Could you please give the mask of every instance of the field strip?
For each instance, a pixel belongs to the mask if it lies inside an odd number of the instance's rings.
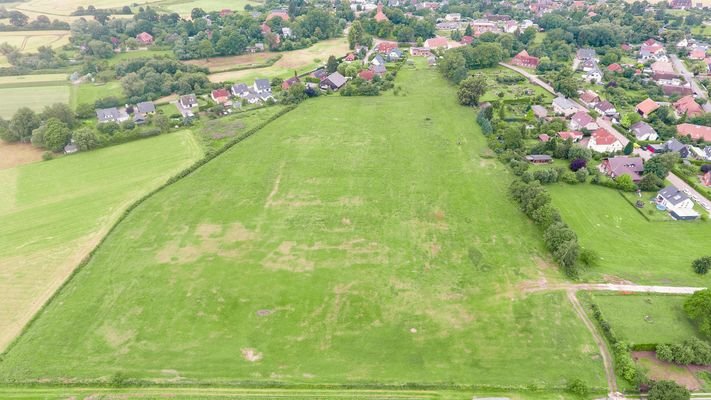
[[[706,289],[705,287],[692,287],[660,286],[639,285],[629,284],[554,284],[550,285],[538,282],[530,286],[524,288],[524,292],[534,292],[558,290],[566,290],[601,291],[617,291],[622,292],[645,293],[674,294],[692,294],[698,291]]]

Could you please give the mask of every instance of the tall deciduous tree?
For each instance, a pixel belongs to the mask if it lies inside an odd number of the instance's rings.
[[[13,138],[11,141],[19,141],[25,143],[30,141],[33,131],[39,127],[41,122],[40,119],[35,112],[27,107],[21,107],[15,114],[11,120],[9,125],[9,129]]]
[[[480,97],[486,92],[486,80],[482,75],[477,77],[470,77],[461,82],[458,92],[458,99],[461,104],[471,106],[478,105]]]
[[[355,21],[351,26],[349,33],[348,31],[349,49],[355,49],[355,46],[359,44],[363,44],[364,34],[365,34],[364,30],[360,21]]]

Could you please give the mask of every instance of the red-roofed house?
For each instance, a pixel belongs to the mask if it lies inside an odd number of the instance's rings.
[[[562,132],[558,132],[558,136],[562,139],[565,140],[570,139],[574,142],[577,142],[581,140],[584,136],[582,132],[576,131],[560,131]]]
[[[292,77],[283,81],[281,86],[282,90],[287,90],[292,86],[297,83],[300,83],[300,79],[296,76],[295,76],[293,77]]]
[[[474,38],[471,36],[463,36],[460,42],[461,43],[465,45],[468,45],[472,43]]]
[[[616,63],[613,63],[607,67],[608,71],[615,73],[621,73],[623,72],[623,68],[620,64]]]
[[[219,14],[221,18],[222,17],[226,17],[225,16],[233,14],[233,11],[230,9],[222,9]]]
[[[548,142],[550,139],[549,135],[545,134],[540,134],[539,136],[538,134],[538,139],[542,142]]]
[[[673,103],[673,107],[678,115],[681,116],[685,114],[690,117],[701,115],[704,113],[703,109],[695,100],[692,95],[688,95],[681,98],[677,101]]]
[[[523,67],[530,68],[536,68],[541,61],[536,57],[529,55],[526,50],[523,50],[513,57],[511,61],[511,64]]]
[[[620,141],[610,132],[603,128],[599,128],[592,134],[588,143],[588,149],[598,152],[612,152],[622,150],[623,147]]]
[[[598,94],[591,90],[585,90],[584,92],[580,94],[579,99],[583,102],[585,106],[590,107],[588,108],[594,107],[595,104],[601,101],[601,100]]]
[[[711,186],[711,171],[707,171],[702,177],[702,183],[706,186]]]
[[[441,48],[448,49],[449,47],[447,39],[444,37],[439,37],[438,35],[438,37],[427,39],[424,44],[424,48],[425,47],[432,49],[436,49]]]
[[[649,98],[647,98],[635,107],[636,112],[646,119],[650,115],[660,107],[658,103],[654,101]]]
[[[349,62],[351,62],[356,60],[356,57],[354,53],[348,53],[344,59],[344,61]]]
[[[377,7],[377,11],[375,17],[374,17],[377,22],[380,22],[389,21],[388,17],[384,14],[382,1],[379,1]]]
[[[211,97],[216,103],[220,104],[224,104],[228,102],[230,98],[230,93],[227,89],[221,88],[219,89],[213,90],[211,93]]]
[[[391,42],[383,41],[385,42],[378,43],[376,47],[376,51],[379,53],[386,54],[390,53],[392,50],[398,48],[398,43],[396,42]]]
[[[693,140],[703,139],[706,142],[711,142],[711,127],[704,126],[687,123],[677,125],[677,136],[689,136]]]
[[[262,23],[260,27],[262,34],[264,34],[271,33],[272,31],[270,27],[265,23]]]
[[[696,60],[701,60],[705,59],[706,55],[706,53],[704,49],[697,48],[697,49],[692,50],[689,55],[689,59]]]
[[[358,77],[366,81],[371,81],[375,76],[375,72],[374,72],[370,70],[362,70],[358,75]]]
[[[140,44],[145,45],[151,45],[153,42],[153,36],[150,34],[146,32],[140,32],[136,37],[137,40]]]
[[[268,15],[266,19],[268,21],[274,18],[278,17],[285,21],[289,21],[289,15],[287,11],[285,10],[272,10]]]

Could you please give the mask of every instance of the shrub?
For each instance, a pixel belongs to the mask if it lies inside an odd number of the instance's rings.
[[[587,160],[578,158],[571,161],[570,166],[569,166],[572,171],[576,172],[581,169],[585,168],[587,164]]]
[[[588,175],[588,170],[584,168],[577,170],[575,173],[576,178],[578,182],[582,183],[586,182]]]
[[[686,388],[672,381],[667,381],[663,380],[661,381],[653,382],[648,393],[648,400],[690,400],[690,393]]]
[[[711,268],[711,256],[704,256],[693,261],[692,266],[695,272],[700,275],[705,275]]]
[[[576,174],[570,171],[566,171],[560,176],[560,180],[563,182],[570,184],[577,184],[578,182],[578,178],[577,180]]]
[[[53,159],[54,157],[52,152],[50,151],[46,151],[42,153],[42,158],[44,161],[48,161]]]
[[[576,378],[569,381],[566,386],[566,391],[580,397],[585,397],[588,393],[588,388],[582,380],[578,378]]]

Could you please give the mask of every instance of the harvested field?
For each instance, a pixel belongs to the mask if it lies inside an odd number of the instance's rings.
[[[0,32],[0,43],[7,43],[17,48],[23,52],[35,52],[39,46],[50,46],[56,49],[64,45],[69,43],[70,31],[17,31],[15,32]]]
[[[14,143],[8,143],[0,140],[0,170],[15,167],[20,165],[27,164],[42,160],[42,150],[35,147],[30,144]]]

